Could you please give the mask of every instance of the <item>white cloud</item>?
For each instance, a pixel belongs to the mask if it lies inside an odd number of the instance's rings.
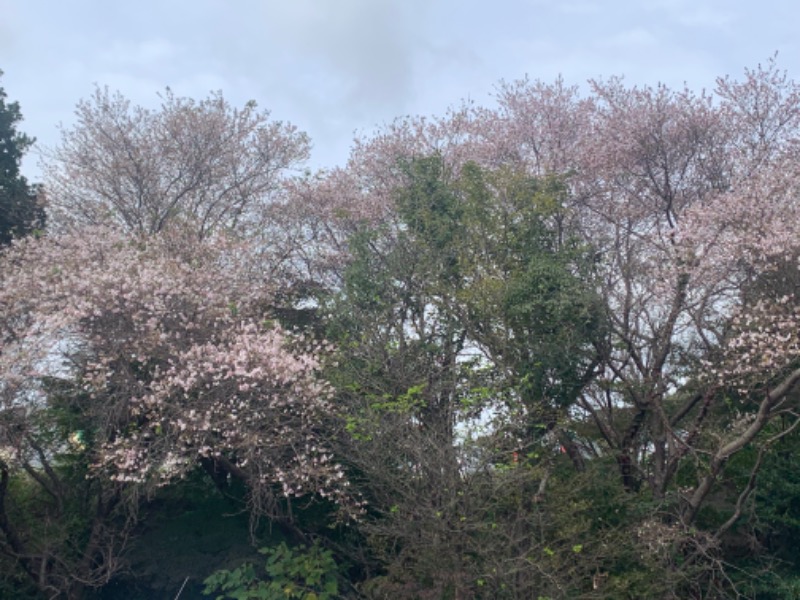
[[[573,1],[569,2],[563,2],[558,5],[558,10],[564,14],[585,16],[586,15],[594,15],[599,13],[603,9],[597,2],[577,1]]]
[[[625,49],[646,46],[654,46],[658,44],[658,38],[650,31],[644,28],[639,27],[620,32],[609,37],[601,41],[599,45]]]
[[[272,44],[273,48],[281,48],[283,52],[294,54],[293,58],[299,68],[324,71],[327,82],[342,104],[345,111],[374,110],[377,106],[392,111],[401,111],[412,96],[415,60],[423,44],[414,31],[415,20],[424,18],[425,5],[422,1],[396,2],[373,0],[341,0],[335,3],[324,0],[295,0],[291,2],[269,3],[264,13],[268,35],[278,39],[279,44]]]
[[[734,13],[726,10],[701,5],[683,11],[677,18],[678,22],[689,27],[706,28],[724,30],[728,30],[736,18]]]
[[[121,68],[139,68],[158,67],[162,65],[164,61],[176,59],[180,51],[176,45],[163,38],[135,40],[115,40],[110,48],[102,54],[102,60],[107,63],[117,65]]]
[[[20,29],[15,8],[11,0],[0,0],[0,14],[4,15],[0,22],[0,53],[4,54],[12,52],[15,48],[17,37],[16,31]]]
[[[729,0],[652,0],[642,6],[651,12],[659,12],[668,19],[685,27],[725,30],[736,20],[736,10],[738,2]]]

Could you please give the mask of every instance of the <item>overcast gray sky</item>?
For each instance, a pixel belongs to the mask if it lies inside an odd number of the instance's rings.
[[[548,81],[561,74],[568,83],[583,84],[589,78],[623,75],[628,82],[712,88],[717,75],[738,75],[779,52],[778,64],[800,79],[797,26],[800,21],[800,4],[794,0],[498,0],[223,0],[0,0],[0,67],[5,73],[0,83],[12,100],[19,100],[25,119],[21,129],[48,147],[59,141],[58,124],[71,125],[76,101],[90,95],[95,84],[106,85],[142,105],[156,106],[159,92],[169,85],[177,94],[199,98],[219,89],[236,106],[253,99],[279,119],[289,121],[308,132],[314,144],[311,167],[328,167],[344,163],[355,131],[367,133],[398,116],[410,114],[438,115],[465,98],[489,105],[496,82],[527,76]],[[25,162],[24,171],[34,180],[38,174],[35,157]]]

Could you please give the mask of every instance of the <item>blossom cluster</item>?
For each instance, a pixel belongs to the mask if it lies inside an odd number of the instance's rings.
[[[218,236],[202,240],[164,236],[137,238],[111,229],[85,229],[18,243],[1,258],[3,286],[0,290],[0,323],[3,332],[0,350],[0,380],[6,381],[3,390],[4,410],[24,401],[21,384],[35,382],[48,372],[74,385],[80,411],[92,421],[94,445],[91,458],[95,474],[118,481],[164,485],[187,473],[205,459],[220,462],[252,484],[277,487],[290,495],[320,493],[346,502],[344,475],[325,441],[325,423],[331,421],[330,388],[320,376],[320,357],[326,346],[285,330],[270,318],[268,307],[276,286],[269,273],[249,258],[248,245]],[[56,363],[69,366],[53,370]]]

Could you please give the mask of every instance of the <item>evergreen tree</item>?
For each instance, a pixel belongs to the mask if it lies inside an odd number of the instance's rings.
[[[26,178],[20,174],[20,164],[25,151],[34,143],[34,139],[17,130],[17,124],[23,119],[18,102],[6,102],[7,95],[4,89],[0,86],[0,245],[7,245],[13,238],[25,235],[44,222],[44,211],[37,201],[37,187],[29,184]]]

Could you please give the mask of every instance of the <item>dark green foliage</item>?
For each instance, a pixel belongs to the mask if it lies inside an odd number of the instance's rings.
[[[205,580],[204,595],[213,595],[218,600],[283,600],[287,599],[308,600],[334,600],[339,597],[338,568],[331,552],[323,549],[316,543],[309,547],[302,546],[290,549],[284,542],[274,548],[263,548],[259,551],[268,557],[265,564],[266,580],[259,576],[252,564],[247,563],[231,571],[225,570],[217,571]]]
[[[252,545],[250,521],[240,497],[221,493],[199,468],[185,480],[160,490],[142,506],[138,514],[139,524],[131,535],[132,542],[124,558],[126,567],[95,596],[99,600],[147,600],[165,597],[174,598],[185,581],[185,585],[181,598],[200,598],[203,579],[216,569],[232,567],[259,556]],[[271,536],[266,526],[257,529],[261,543],[278,543],[281,539],[276,529]]]
[[[7,95],[4,89],[0,87],[0,246],[8,243],[16,237],[20,237],[44,226],[44,210],[37,200],[42,192],[35,186],[30,186],[25,177],[20,174],[20,165],[23,156],[35,140],[18,131],[16,126],[23,120],[18,102],[6,102]]]
[[[367,563],[375,574],[360,586],[361,592],[372,598],[527,598],[575,579],[571,591],[584,589],[598,563],[582,552],[592,520],[578,521],[541,500],[553,472],[560,469],[558,489],[574,486],[568,477],[582,456],[560,454],[558,439],[569,445],[570,432],[562,430],[567,412],[594,368],[595,347],[603,333],[601,313],[591,285],[589,252],[565,233],[562,203],[566,188],[558,179],[540,181],[511,172],[490,172],[471,164],[455,175],[446,171],[439,156],[402,163],[405,184],[396,190],[397,219],[357,231],[350,239],[351,256],[341,291],[328,303],[329,338],[337,343],[336,365],[329,374],[348,413],[348,433],[340,450],[371,511],[360,527],[369,551]],[[465,435],[479,421],[492,422],[484,434]],[[589,506],[585,496],[572,505]]]
[[[7,410],[0,414],[6,440],[17,441],[21,460],[13,470],[2,461],[0,469],[7,482],[0,490],[0,513],[3,519],[1,547],[12,560],[3,565],[14,570],[4,573],[6,578],[19,579],[25,576],[43,594],[49,596],[56,590],[71,598],[79,598],[85,590],[105,584],[113,571],[110,567],[124,547],[130,530],[129,501],[116,484],[89,476],[95,442],[90,424],[80,409],[83,392],[52,378],[42,380],[42,389],[47,395],[47,404],[30,408],[26,423],[15,420],[20,411]]]
[[[481,347],[498,366],[513,373],[507,384],[514,397],[530,410],[559,411],[570,405],[592,373],[603,334],[601,306],[590,285],[590,251],[569,237],[564,231],[563,182],[555,178],[541,181],[511,172],[488,172],[468,163],[456,179],[446,172],[438,156],[408,162],[401,167],[409,182],[396,193],[400,226],[384,226],[383,230],[362,231],[351,239],[351,249],[355,257],[347,273],[344,299],[349,317],[371,310],[380,328],[395,327],[399,339],[404,335],[391,320],[405,310],[406,322],[417,323],[427,310],[431,335],[449,332],[455,339],[466,340]]]

